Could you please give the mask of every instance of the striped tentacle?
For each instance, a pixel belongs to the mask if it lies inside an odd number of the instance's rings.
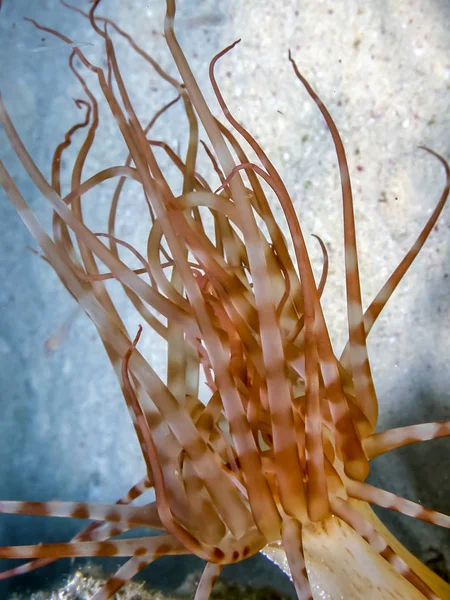
[[[167,491],[167,486],[162,466],[159,459],[159,453],[144,414],[131,384],[128,372],[129,361],[139,339],[142,329],[140,328],[132,345],[123,358],[122,373],[127,402],[132,407],[134,419],[141,435],[143,448],[149,468],[153,475],[158,511],[161,521],[168,532],[183,543],[192,553],[202,556],[208,560],[214,555],[215,550],[213,546],[204,542],[193,534],[190,526],[188,531],[174,516],[170,506]],[[216,519],[216,523],[211,523],[215,532],[215,543],[221,542],[224,532],[220,519]],[[190,523],[189,517],[195,517],[190,508],[187,495],[183,514],[185,522]],[[207,503],[211,503],[209,497],[206,497]],[[202,481],[198,477],[200,486]]]
[[[193,396],[198,395],[199,383],[199,369],[200,365],[196,351],[189,342],[182,328],[175,322],[168,320],[167,357],[167,385],[172,394],[177,398],[180,404],[184,405],[187,394]],[[182,190],[183,194],[193,192],[195,185],[195,167],[198,148],[198,124],[196,116],[186,92],[183,89],[182,94],[189,126],[188,143],[183,174],[183,183]],[[184,294],[184,284],[182,274],[175,263],[172,268],[171,283],[180,295]],[[203,227],[198,209],[193,209],[193,215],[199,227]],[[185,252],[185,258],[189,257],[187,246]]]
[[[119,523],[92,523],[91,525],[80,532],[72,539],[72,542],[79,541],[104,541],[127,531],[128,527]],[[62,558],[57,556],[53,558],[39,558],[0,573],[0,581],[28,573],[34,570],[48,565]]]
[[[213,546],[219,543],[224,537],[227,531],[225,525],[218,515],[201,480],[197,475],[191,462],[187,458],[183,461],[182,468],[182,473],[187,501],[187,508],[183,522],[187,523],[187,514],[189,517],[189,530],[196,538],[200,538],[208,545]]]
[[[138,498],[153,487],[153,484],[147,475],[136,484],[131,487],[117,502],[117,504],[128,504],[132,502]]]
[[[32,502],[0,501],[0,513],[7,514],[23,514],[43,516],[62,517],[81,519],[90,519],[98,521],[104,521],[117,524],[125,529],[136,527],[148,527],[158,529],[163,529],[155,504],[140,507],[112,504],[101,504],[53,501],[49,502]]]
[[[126,286],[122,286],[125,293],[144,321],[164,339],[167,339],[167,327],[162,324],[146,307],[138,295]],[[111,237],[110,247],[113,254],[118,258],[118,251],[117,244],[113,241],[115,237],[115,225],[119,201],[126,179],[125,177],[121,177],[117,185],[111,201],[111,206],[108,219],[108,232]],[[159,117],[179,99],[179,96],[167,104],[157,112],[144,130],[146,135]],[[130,166],[132,161],[131,154],[129,154],[124,165]],[[153,277],[153,268],[158,266],[160,262],[156,261],[151,263],[152,267],[151,271]],[[154,255],[159,257],[159,253],[155,252]],[[150,232],[151,235],[153,227]]]
[[[186,178],[188,171],[187,165],[165,141],[152,139],[147,138],[148,142],[151,146],[162,148],[173,164],[180,172]],[[193,181],[193,186],[196,191],[202,190],[211,192],[212,191],[210,186],[203,176],[199,173],[195,171],[192,175]],[[184,92],[183,99],[187,93]]]
[[[346,463],[349,472],[362,479],[367,476],[368,468],[367,459],[363,452],[359,438],[348,416],[348,412],[340,386],[336,361],[332,351],[320,307],[315,296],[317,309],[315,327],[316,331],[321,331],[322,349],[322,361],[324,377],[333,397],[340,401],[342,408],[336,420],[340,421],[340,417],[347,421],[345,428],[341,426],[341,430],[346,432],[346,441],[340,445],[348,455]],[[271,177],[279,183],[279,177],[267,157],[252,138],[236,121],[231,115],[214,80],[213,69],[215,60],[235,45],[232,45],[216,57],[211,64],[210,75],[217,97],[226,117],[232,124],[245,138],[256,152],[266,168]],[[292,234],[295,248],[297,239],[302,239],[301,231],[294,214],[289,221],[289,228],[293,227],[296,235]],[[280,182],[281,194],[275,190],[284,209],[289,208],[288,194]],[[245,165],[258,173],[271,185],[265,172],[256,165]],[[314,449],[316,460],[319,455],[320,442],[316,433],[316,441]],[[345,198],[348,212],[351,207],[351,196],[349,208],[348,192]],[[307,352],[306,356],[312,364],[313,353]],[[320,471],[315,464],[316,469],[310,469],[314,476]],[[302,261],[297,257],[298,263],[302,274]],[[310,382],[314,371],[310,369],[308,378]],[[364,367],[370,375],[370,369],[367,363]],[[370,392],[371,377],[369,377],[368,391]],[[309,406],[316,406],[317,402],[312,402]],[[316,492],[317,494],[318,489],[316,481]],[[313,439],[311,434],[308,438]],[[352,288],[355,293],[354,284]],[[302,275],[305,276],[305,269]],[[316,507],[318,502],[316,497]]]
[[[223,409],[220,395],[216,390],[213,394],[207,404],[204,405],[198,401],[198,404],[201,409],[198,414],[193,415],[193,420],[199,432],[209,445],[221,459],[224,465],[228,463],[231,459],[233,463],[235,459],[234,449],[226,438],[221,428],[221,424],[224,420],[222,414]]]
[[[291,518],[284,518],[282,528],[282,536],[284,547],[289,564],[291,574],[296,591],[298,600],[313,600],[312,592],[309,583],[303,555],[302,534],[302,527],[299,521]]]
[[[72,541],[83,540],[81,541],[104,540],[113,537],[128,530],[128,522],[122,523],[115,521],[110,523],[101,521],[92,523],[79,532]],[[0,580],[27,573],[52,563],[54,559],[39,559],[0,573]],[[125,495],[116,502],[116,505],[126,505],[136,499],[153,486],[147,476],[131,488]],[[157,514],[156,506],[153,504],[153,510]],[[159,528],[153,523],[152,527]],[[115,506],[111,504],[111,509]]]
[[[256,225],[253,214],[246,198],[243,185],[238,184],[233,195],[239,215],[240,227],[244,234],[260,320],[260,332],[264,349],[263,353],[266,367],[270,366],[271,374],[268,378],[271,388],[271,396],[276,390],[277,402],[281,401],[284,407],[288,403],[290,395],[283,372],[274,367],[282,366],[282,349],[279,344],[271,290],[261,250],[259,231]],[[254,518],[268,539],[272,539],[279,531],[279,515],[266,481],[261,476],[259,454],[243,411],[240,399],[231,395],[229,388],[230,383],[224,376],[223,365],[212,360],[217,379],[221,376],[223,384],[218,386],[223,392],[225,413],[230,424],[242,467],[247,481]],[[226,173],[230,171],[234,166],[232,157],[199,89],[185,58],[176,40],[173,28],[175,4],[169,0],[166,13],[165,32],[167,43],[181,74],[192,101],[212,142]],[[295,457],[292,457],[291,474],[297,472]],[[210,355],[218,350],[208,344]],[[251,470],[258,463],[259,473]],[[285,479],[285,484],[292,488],[292,483]],[[285,416],[289,418],[289,411]]]
[[[138,400],[137,405],[134,401],[134,397],[130,395],[128,374],[124,376],[122,359],[121,364],[121,382],[123,394],[141,449],[147,468],[153,479],[153,474],[151,470],[151,464],[148,458],[148,445],[146,440],[149,430],[156,445],[159,449],[158,459],[163,471],[168,491],[169,502],[175,515],[179,518],[187,517],[185,509],[187,502],[186,494],[182,480],[179,474],[179,458],[182,451],[182,446],[175,437],[157,409],[148,400],[146,395],[140,386],[135,382],[135,390]]]
[[[216,472],[216,477],[221,480],[223,476],[217,470],[217,466],[202,443],[196,443],[198,436],[191,422],[183,416],[184,412],[180,410],[178,404],[146,362],[136,352],[133,359],[135,373],[138,372],[138,378],[149,391],[152,398],[158,403],[160,411],[164,414],[177,438],[181,440],[184,447],[196,457],[196,468],[202,470],[205,483],[215,479],[211,475],[211,470]],[[126,266],[118,267],[117,262],[98,239],[94,236],[78,221],[72,217],[71,213],[56,194],[49,186],[30,158],[12,125],[6,112],[1,104],[0,115],[14,147],[28,172],[44,195],[64,218],[69,225],[82,233],[86,242],[90,243],[97,256],[108,263],[119,279],[123,279],[122,273],[129,271]],[[64,279],[74,291],[82,304],[87,297],[84,289],[81,293],[79,280],[74,281],[72,273],[67,270],[67,265],[59,259],[49,239],[42,235],[41,230],[37,231],[35,222],[31,223],[27,213],[22,208],[24,204],[23,198],[18,199],[18,191],[8,179],[5,184],[19,210],[18,211],[37,234],[40,242],[49,249],[46,256],[52,256],[51,264],[56,265],[57,272],[65,271]],[[219,496],[211,487],[210,492],[223,513],[229,515],[227,519],[233,528],[239,523],[239,514],[247,521],[248,517],[236,503],[238,499],[234,490],[231,497],[225,500],[227,485],[225,481]],[[126,340],[121,337],[121,332],[106,326],[108,319],[106,313],[100,317],[99,309],[89,299],[88,314],[93,314],[95,322],[99,324],[99,331],[115,344],[122,353],[126,351],[124,344],[128,347]],[[138,278],[139,284],[129,286],[137,291],[145,283]],[[137,276],[130,270],[129,275],[132,279]],[[99,77],[102,83],[106,83],[99,72]],[[243,532],[248,528],[243,524]],[[152,289],[151,297],[155,297]],[[149,296],[144,291],[143,296]],[[169,302],[165,298],[163,303]]]
[[[364,448],[370,460],[380,455],[400,447],[410,444],[450,436],[450,421],[440,422],[426,423],[396,428],[373,434],[364,440]]]
[[[72,191],[70,204],[77,218],[82,220],[81,207],[81,192],[74,196],[81,185],[81,174],[84,162],[94,138],[96,128],[98,124],[98,112],[96,100],[90,91],[82,77],[74,67],[72,61],[74,55],[72,52],[71,59],[71,69],[80,82],[84,90],[92,102],[94,116],[92,125],[85,143],[77,158],[72,179]],[[93,292],[111,317],[115,317],[119,326],[124,331],[124,327],[104,287],[97,282],[92,288]],[[97,266],[92,252],[78,238],[78,242],[85,267],[91,278],[95,276],[98,272]],[[67,226],[58,214],[55,212],[54,220],[59,223],[60,227],[65,235],[63,241],[66,245],[68,253],[71,254],[71,244],[70,237],[67,232]],[[115,367],[117,372],[120,361],[120,357],[112,346],[108,344],[105,347],[112,363]],[[120,242],[115,237],[108,234],[112,243],[116,245]],[[53,170],[53,179],[59,179],[58,171]],[[59,165],[61,161],[54,158],[53,165]],[[171,489],[175,495],[177,488],[176,484]],[[59,186],[57,187],[53,184],[55,191],[59,191]],[[139,257],[144,264],[145,266],[145,261]],[[56,240],[58,244],[58,238]],[[149,273],[151,279],[151,273]]]
[[[292,262],[285,238],[274,216],[263,189],[255,173],[251,170],[246,171],[251,187],[250,200],[254,209],[260,217],[262,217],[268,230],[274,251],[287,274],[284,282],[280,279],[280,275],[275,268],[271,277],[274,287],[280,287],[281,295],[289,280],[290,296],[290,303],[285,304],[283,308],[283,318],[280,325],[291,323],[292,328],[298,323],[298,318],[303,312],[303,296],[300,281]],[[233,133],[217,120],[215,120],[221,132],[228,141],[235,152],[241,164],[248,164],[249,160]],[[221,180],[223,184],[225,177]]]
[[[378,412],[378,404],[371,374],[366,345],[363,318],[356,238],[352,192],[346,155],[338,130],[330,114],[320,99],[300,72],[289,51],[289,59],[294,67],[294,72],[318,107],[324,118],[333,140],[338,158],[341,182],[344,218],[345,256],[347,297],[349,333],[352,371],[358,402],[364,414],[370,422],[373,431],[377,420]]]
[[[74,541],[65,543],[43,544],[20,546],[8,546],[0,547],[0,558],[13,559],[46,558],[82,557],[105,556],[122,556],[126,557],[152,555],[157,548],[168,550],[160,554],[185,554],[189,552],[177,539],[170,535],[160,535],[153,537],[101,541]]]
[[[332,501],[332,509],[335,514],[349,525],[366,540],[375,551],[386,560],[407,580],[415,587],[429,600],[442,600],[434,592],[394,551],[368,521],[355,509],[349,503],[335,497]]]
[[[70,205],[75,217],[82,221],[82,208],[81,204],[82,194],[77,192],[81,187],[83,171],[90,150],[93,144],[99,121],[98,112],[98,106],[94,96],[74,64],[75,50],[70,55],[70,69],[80,83],[92,106],[93,118],[85,140],[76,158],[72,172],[71,183],[71,197]],[[126,332],[125,326],[105,286],[101,281],[92,286],[92,292],[108,313],[110,317],[122,331]],[[88,273],[99,274],[93,251],[92,252],[77,235],[76,239],[82,264]],[[58,221],[63,233],[62,247],[67,247],[70,253],[72,246],[67,226],[58,213],[54,210],[54,222]],[[105,348],[112,361],[116,355],[116,351],[109,347]],[[59,172],[60,161],[56,160],[56,164]],[[59,193],[58,188],[54,186],[52,180],[52,186]],[[55,171],[55,157],[52,166]],[[54,236],[57,244],[59,238]]]
[[[368,461],[363,449],[358,433],[349,411],[348,402],[342,389],[337,361],[332,351],[329,335],[320,312],[315,315],[314,325],[316,336],[320,366],[322,375],[328,395],[328,399],[335,426],[336,443],[343,456],[345,470],[348,475],[361,480],[366,478],[369,470]],[[310,389],[318,386],[318,382],[312,383],[317,377],[311,369],[315,352],[310,338],[304,338],[302,342],[304,359],[308,358],[309,364],[308,377],[304,368],[298,369],[298,352],[290,353],[290,362],[307,382]],[[310,469],[311,484],[313,488],[319,488],[319,483],[315,481],[316,474],[320,472],[320,467],[317,463],[321,456],[320,447],[320,437],[317,432],[313,435],[306,436],[306,440],[314,445],[309,448],[310,462],[314,456],[317,464]],[[235,167],[227,178],[223,182],[221,187],[228,184],[232,177],[241,169],[246,169],[254,171],[262,177],[276,191],[275,187],[266,172],[257,165],[250,163],[246,163]],[[310,415],[309,423],[320,423],[320,415],[316,412],[315,416]],[[311,505],[317,504],[317,494],[312,494]],[[309,404],[310,412],[317,403],[317,400]],[[306,339],[310,340],[306,348]],[[291,358],[296,355],[295,362]],[[318,290],[316,295],[320,295]]]
[[[203,339],[209,355],[216,377],[216,381],[224,398],[228,397],[230,407],[239,413],[242,409],[236,391],[228,380],[229,374],[225,367],[225,356],[221,344],[217,342],[217,332],[215,332],[204,308],[204,302],[199,292],[198,284],[193,277],[189,267],[185,269],[185,262],[179,242],[180,237],[175,235],[175,231],[172,227],[178,228],[181,237],[185,237],[186,229],[184,223],[185,217],[172,211],[170,222],[165,212],[161,210],[161,206],[155,205],[155,210],[159,220],[164,224],[165,236],[179,267],[183,272],[183,277],[187,292],[199,323]],[[237,447],[241,446],[241,452],[246,456],[242,460],[243,467],[247,477],[259,482],[257,486],[263,494],[266,483],[258,474],[258,470],[250,467],[260,460],[256,451],[251,451],[250,441],[252,437],[245,436],[236,441]],[[267,519],[267,515],[261,510],[259,518]],[[233,425],[234,417],[229,419]],[[235,523],[229,525],[234,528]]]
[[[245,381],[247,370],[247,352],[243,345],[241,336],[239,335],[240,323],[236,326],[233,320],[230,318],[220,300],[214,292],[214,286],[211,282],[211,293],[204,295],[206,304],[210,307],[216,319],[219,329],[224,332],[225,336],[221,341],[229,354],[229,369],[235,383],[236,387],[240,394],[244,405],[245,410],[248,393],[247,386]],[[233,315],[236,313],[229,307]],[[225,296],[222,292],[221,296]]]
[[[44,251],[48,248],[50,249],[49,254],[52,254],[51,246],[51,242],[45,236],[43,237],[39,230],[35,229],[36,223],[32,223],[33,230],[36,230],[38,239],[44,247]],[[17,190],[11,188],[10,192],[13,197],[17,200],[18,196],[14,194]],[[76,292],[76,295],[81,298],[87,298],[85,294],[81,294],[78,292]],[[57,266],[57,271],[59,271],[63,268],[67,268],[61,264],[61,266]],[[70,272],[65,275],[66,280],[70,279]],[[105,321],[103,316],[101,321],[103,329]],[[25,214],[20,208],[18,213]],[[78,281],[75,285],[80,285]],[[147,368],[148,366],[146,363],[145,365]],[[223,490],[220,491],[223,493]],[[219,478],[221,477],[219,474]]]
[[[222,565],[212,563],[208,563],[205,568],[203,572],[195,593],[194,600],[208,600],[213,587],[223,568]]]
[[[419,147],[436,157],[444,167],[446,175],[446,184],[442,192],[440,199],[421,232],[412,246],[398,266],[383,286],[367,309],[364,315],[364,321],[365,335],[368,336],[373,325],[404,276],[407,272],[427,240],[437,221],[448,199],[450,188],[450,167],[447,161],[440,155],[434,151],[424,146]],[[346,366],[349,361],[349,346],[348,342],[341,356],[341,363]]]
[[[227,311],[241,332],[242,338],[248,347],[256,351],[254,344],[250,338],[250,327],[257,331],[258,319],[254,304],[254,300],[250,290],[249,282],[244,283],[242,278],[233,272],[213,244],[207,237],[199,235],[193,219],[185,216],[183,225],[180,234],[184,237],[184,241],[208,275],[208,280],[214,288],[215,292],[222,300]],[[189,194],[176,199],[180,207],[207,206],[224,213],[240,228],[238,216],[234,206],[229,202],[224,202],[222,198],[213,194],[198,192],[194,195]],[[225,290],[225,294],[220,294],[221,287]],[[269,249],[266,243],[265,248]]]
[[[91,600],[108,600],[137,574],[154,561],[156,557],[150,557],[152,558],[142,557],[141,558],[133,557],[120,567],[114,575],[110,577],[107,581],[91,598]]]
[[[326,284],[328,273],[329,261],[328,252],[324,243],[320,237],[314,234],[312,234],[318,241],[322,251],[323,261],[321,275],[317,289],[318,297],[321,298]],[[302,331],[304,331],[304,315],[299,316],[297,313],[294,325],[287,337],[287,341],[290,343],[295,342]],[[283,273],[286,281],[289,282],[289,293],[290,291],[291,281],[288,272]],[[282,318],[281,325],[285,321],[285,317]],[[303,346],[303,341],[299,345],[301,349]],[[288,292],[288,286],[286,286],[286,292]],[[288,331],[288,329],[285,325],[286,331]]]
[[[254,164],[252,168],[265,178],[274,190],[285,213],[293,242],[298,266],[303,284],[305,325],[305,353],[307,377],[307,390],[308,420],[306,440],[308,480],[306,501],[311,518],[320,519],[327,513],[328,507],[320,426],[320,408],[318,390],[318,373],[317,352],[315,340],[315,312],[318,302],[316,286],[299,222],[288,193],[278,173],[254,138],[233,118],[225,102],[215,79],[214,68],[218,59],[235,46],[237,41],[213,57],[210,66],[210,79],[215,93],[224,115],[232,125],[246,140],[257,154],[267,171]],[[302,475],[298,467],[298,454],[294,463],[287,464],[285,456],[286,452],[283,452],[283,458],[278,468],[279,485],[283,491],[282,498],[284,509],[290,514],[295,514],[303,504],[303,499],[293,504],[289,499],[303,493]],[[295,439],[287,438],[286,424],[283,428],[279,427],[279,433],[274,429],[274,448],[277,453],[277,444],[289,448],[292,453],[296,447]],[[290,431],[294,432],[292,425],[292,412],[290,406],[286,406],[282,414],[284,423],[287,424],[289,419]],[[288,466],[291,475],[287,484],[283,478],[285,474],[281,464]],[[230,181],[230,188],[236,187],[242,180],[238,177]],[[292,472],[298,473],[298,479],[292,480]],[[272,406],[275,411],[280,412],[279,401],[277,406]],[[295,471],[291,471],[296,462]],[[231,175],[234,164],[229,171]],[[297,514],[301,519],[304,515]],[[279,436],[283,437],[282,444]]]
[[[378,488],[366,483],[347,481],[346,486],[347,493],[350,497],[390,509],[415,518],[444,527],[450,528],[450,517],[442,513],[426,508],[419,504],[398,496],[392,493]]]

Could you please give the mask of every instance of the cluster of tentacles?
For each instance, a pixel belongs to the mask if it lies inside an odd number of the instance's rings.
[[[303,554],[304,533],[315,524],[338,518],[358,534],[427,598],[449,597],[448,585],[397,554],[364,503],[371,503],[450,528],[450,518],[365,483],[371,458],[404,445],[450,435],[450,423],[429,423],[376,433],[377,403],[365,342],[371,327],[424,244],[446,202],[450,185],[450,169],[444,158],[426,149],[442,162],[448,179],[440,200],[420,236],[364,314],[362,309],[351,186],[343,143],[329,113],[289,56],[296,75],[323,114],[336,148],[342,184],[349,342],[339,360],[333,352],[320,301],[327,277],[328,255],[322,240],[323,266],[321,281],[316,285],[297,214],[278,172],[257,142],[231,115],[215,79],[215,64],[234,44],[216,56],[210,66],[211,83],[230,129],[214,118],[199,89],[174,34],[175,0],[167,0],[165,39],[184,83],[170,76],[114,22],[96,15],[97,0],[88,14],[72,7],[88,19],[106,48],[107,72],[90,62],[70,38],[33,21],[35,26],[74,46],[69,65],[85,95],[75,103],[86,112],[84,120],[72,127],[54,153],[51,182],[45,179],[26,150],[1,101],[0,120],[21,163],[53,211],[53,236],[44,231],[1,162],[0,183],[42,250],[42,254],[95,325],[121,385],[147,467],[147,475],[114,505],[58,502],[0,502],[0,512],[92,519],[92,523],[68,543],[0,547],[0,558],[33,559],[0,575],[0,579],[29,571],[65,556],[125,556],[129,559],[93,598],[107,599],[138,572],[162,555],[193,553],[207,561],[195,598],[206,600],[223,566],[282,543],[299,599],[313,597]],[[177,93],[144,127],[133,110],[115,54],[113,36],[122,36]],[[124,165],[110,167],[85,180],[82,174],[98,128],[98,103],[82,72],[93,73],[130,152]],[[116,235],[116,214],[127,178],[139,183],[148,208],[149,230],[145,254]],[[183,102],[189,125],[188,149],[184,160],[166,144],[151,138],[152,127],[179,99]],[[104,233],[94,233],[83,223],[82,196],[112,178],[118,178]],[[139,336],[151,327],[167,348],[167,379],[163,382],[138,350]],[[111,299],[106,285],[121,285],[144,323],[133,342]],[[219,179],[215,192],[195,168],[199,149],[198,118],[210,141],[202,144]],[[60,164],[65,149],[80,135],[85,136],[71,173],[70,192],[62,194]],[[157,146],[181,174],[182,194],[175,196],[157,160]],[[118,534],[142,526],[161,531],[160,535],[116,540]],[[294,256],[274,215],[272,195],[285,214]],[[139,507],[134,500],[153,487],[156,501]],[[125,247],[139,263],[139,269],[128,266],[120,256]],[[203,378],[210,395],[206,403],[199,402],[199,386]],[[243,145],[248,144],[259,162],[250,162]]]

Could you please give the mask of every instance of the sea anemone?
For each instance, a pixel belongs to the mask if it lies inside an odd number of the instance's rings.
[[[167,0],[164,37],[182,80],[170,75],[113,21],[98,14],[98,0],[86,11],[66,6],[87,18],[105,54],[104,65],[89,59],[80,42],[30,18],[35,28],[72,47],[69,66],[81,89],[74,103],[84,114],[54,151],[49,183],[28,153],[0,98],[0,119],[9,141],[31,180],[52,208],[52,237],[40,223],[2,162],[0,166],[0,184],[62,283],[93,322],[118,379],[146,465],[146,474],[116,503],[0,501],[0,512],[94,520],[69,543],[0,547],[0,557],[32,560],[0,575],[4,578],[33,570],[64,556],[125,556],[129,559],[93,598],[109,599],[124,583],[161,556],[194,554],[207,562],[194,598],[206,600],[224,565],[235,563],[262,551],[278,562],[282,554],[299,598],[449,598],[449,586],[408,553],[373,514],[367,502],[445,527],[450,527],[450,517],[366,483],[371,459],[405,445],[450,435],[450,422],[411,425],[375,433],[379,409],[365,340],[371,328],[430,235],[445,204],[450,189],[450,169],[444,157],[425,147],[445,168],[446,182],[438,203],[413,245],[367,309],[363,312],[351,184],[345,150],[333,118],[299,70],[291,52],[288,57],[293,73],[320,111],[334,144],[338,161],[342,199],[348,341],[341,355],[335,355],[320,300],[328,277],[328,251],[321,238],[317,238],[324,262],[317,282],[293,200],[274,165],[259,144],[228,108],[215,69],[237,43],[231,44],[212,59],[208,73],[224,120],[213,117],[174,33],[175,0]],[[174,96],[145,124],[135,112],[115,50],[117,41],[128,43],[173,90]],[[85,175],[99,122],[99,105],[94,92],[94,83],[101,92],[130,154],[124,164]],[[190,128],[185,156],[151,134],[156,123],[167,116],[175,103],[182,103]],[[127,227],[146,228],[143,247],[130,244],[116,229],[122,189],[131,180],[145,210],[131,210]],[[118,180],[101,229],[88,226],[82,213],[85,196],[109,180]],[[156,335],[163,341],[167,360],[166,373],[158,373],[140,350],[141,340]],[[140,318],[134,332],[121,316],[112,288],[118,282]],[[209,140],[201,145],[217,176],[217,184],[210,184],[199,170],[199,121]],[[70,146],[81,136],[82,143],[73,163],[69,190],[66,194],[60,168]],[[162,532],[139,538],[116,537],[138,526]],[[157,499],[140,506],[133,502],[152,488]],[[181,173],[178,182],[166,174],[168,164]]]

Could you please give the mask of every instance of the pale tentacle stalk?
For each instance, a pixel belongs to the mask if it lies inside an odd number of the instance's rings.
[[[96,327],[121,386],[146,466],[145,476],[113,505],[72,502],[0,502],[0,513],[91,519],[92,523],[68,543],[0,547],[0,557],[32,560],[0,574],[0,579],[25,573],[65,556],[123,556],[129,559],[93,598],[107,600],[142,569],[163,555],[195,554],[207,561],[194,600],[207,600],[224,565],[242,560],[264,549],[274,556],[282,551],[299,599],[328,597],[429,599],[450,598],[450,587],[409,554],[375,517],[367,502],[449,528],[450,517],[364,483],[371,459],[407,444],[450,436],[450,422],[420,424],[374,434],[378,408],[365,341],[375,320],[423,246],[444,207],[450,189],[450,168],[443,157],[426,148],[445,166],[447,181],[438,204],[413,246],[363,316],[352,192],[344,147],[334,121],[289,54],[295,73],[322,113],[335,144],[341,179],[344,228],[349,342],[340,360],[335,356],[320,302],[328,273],[328,255],[322,240],[323,270],[316,285],[301,226],[291,198],[273,163],[249,132],[231,115],[215,75],[214,66],[235,44],[215,56],[210,67],[211,83],[230,130],[212,116],[174,34],[175,0],[167,0],[165,38],[183,83],[168,74],[114,22],[95,15],[100,1],[95,0],[88,13],[62,2],[89,21],[106,53],[107,73],[91,62],[69,38],[32,20],[33,25],[74,47],[69,65],[85,97],[74,101],[85,117],[70,129],[54,152],[50,184],[42,175],[23,144],[0,97],[0,120],[19,160],[53,212],[52,238],[43,228],[0,161],[0,184],[40,247],[43,256]],[[123,38],[176,93],[176,98],[161,108],[145,127],[139,122],[124,84],[114,48],[114,35]],[[127,157],[124,165],[109,167],[86,179],[82,174],[95,138],[99,120],[98,100],[83,76],[88,70],[93,74],[123,137]],[[122,193],[129,179],[139,185],[146,204],[148,232],[141,251],[115,233]],[[150,138],[153,125],[164,118],[178,99],[182,100],[188,123],[187,152],[183,159],[163,141]],[[83,220],[84,195],[104,182],[119,178],[102,232],[91,231]],[[167,354],[167,378],[163,381],[140,353],[136,343],[151,328],[158,334]],[[116,281],[121,285],[144,325],[129,334],[108,290]],[[60,180],[63,153],[80,136],[85,136],[71,173],[70,190],[64,194]],[[197,168],[200,121],[210,141],[202,144],[221,186],[217,190]],[[271,187],[287,220],[295,259],[288,254],[289,241],[276,220],[261,182]],[[157,152],[162,152],[180,176],[180,196],[174,194]],[[142,526],[161,532],[155,536],[115,539],[118,535]],[[149,489],[154,489],[157,501],[137,507],[132,503]],[[202,373],[210,396],[204,404],[199,399]],[[121,257],[124,247],[138,263],[132,266]],[[254,151],[257,160],[250,162],[245,143]]]

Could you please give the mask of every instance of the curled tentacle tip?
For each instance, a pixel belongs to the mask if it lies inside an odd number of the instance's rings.
[[[448,189],[450,174],[450,166],[448,162],[444,157],[434,150],[424,145],[419,145],[418,148],[423,150],[427,152],[435,157],[441,162],[445,169],[447,176],[447,191],[448,193]]]
[[[143,330],[143,328],[142,324],[139,324],[138,327],[137,332],[134,339],[132,343],[132,349],[135,349],[140,338]]]
[[[231,50],[238,44],[241,42],[241,38],[239,38],[233,42],[224,49],[223,53],[229,52]]]
[[[292,54],[291,49],[288,49],[288,59],[291,63],[292,64],[295,71],[298,72],[298,69],[297,64]]]

